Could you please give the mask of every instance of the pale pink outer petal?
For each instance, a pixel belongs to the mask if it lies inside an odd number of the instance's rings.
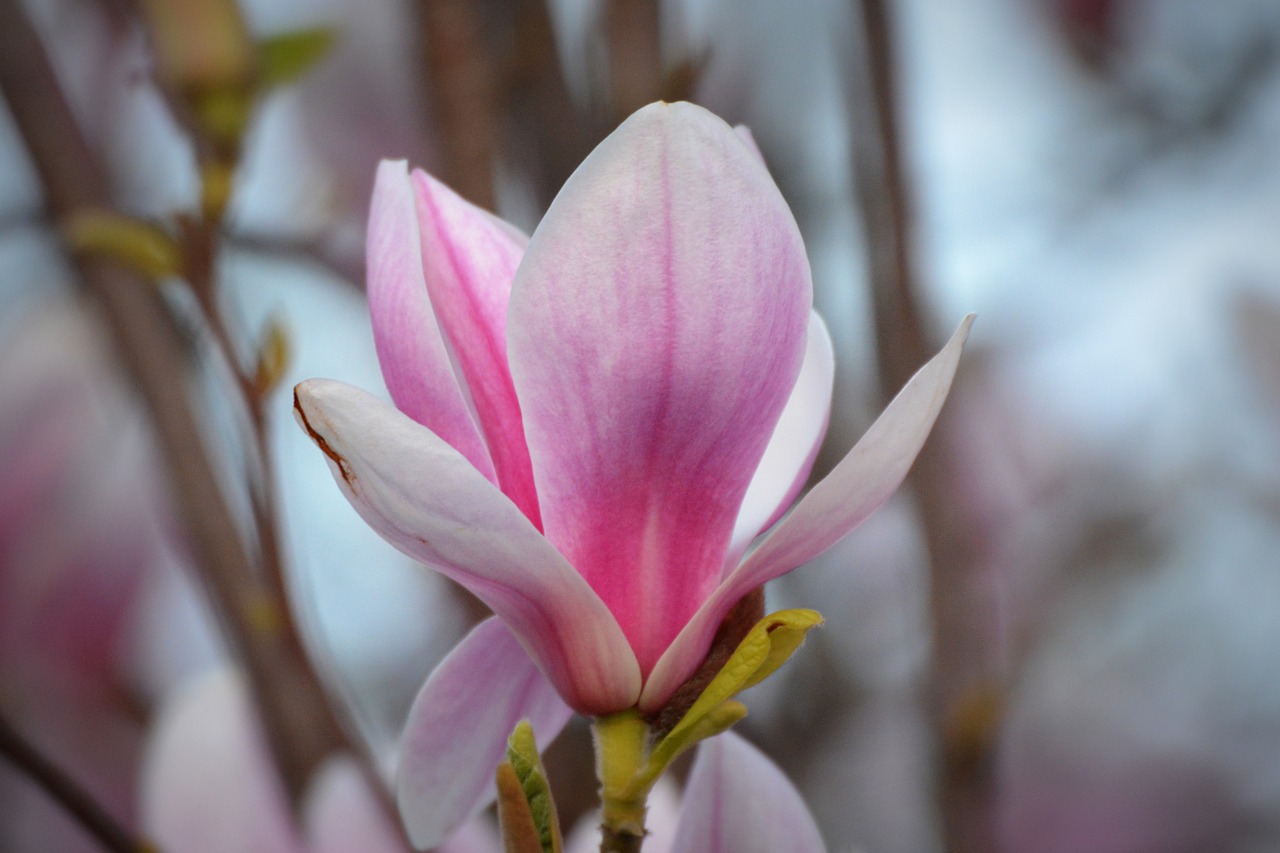
[[[806,353],[799,377],[746,493],[736,521],[726,563],[726,573],[735,568],[742,554],[753,539],[782,516],[803,488],[819,451],[829,423],[835,366],[832,342],[825,324],[816,312],[811,312]]]
[[[701,662],[719,625],[730,608],[746,594],[824,552],[851,531],[893,494],[905,477],[925,441],[948,394],[973,317],[968,315],[945,347],[914,375],[860,440],[828,476],[819,482],[720,585],[667,651],[646,682],[639,706],[643,711],[657,710]]]
[[[507,739],[520,720],[529,719],[540,749],[547,746],[558,734],[573,714],[534,665],[510,631],[495,617],[478,625],[438,666],[420,691],[411,708],[401,742],[396,796],[409,838],[418,849],[437,846],[495,798],[494,774],[504,755]]]
[[[744,739],[730,731],[704,742],[700,747],[687,784],[679,824],[670,853],[825,853],[826,847],[812,816],[798,792],[784,774],[770,759]]]
[[[404,161],[382,161],[377,170],[367,235],[367,292],[376,349],[387,389],[400,410],[430,429],[461,452],[482,474],[497,483],[494,467],[480,431],[461,388],[432,306],[425,279],[413,187]]]
[[[391,406],[354,387],[329,380],[307,380],[295,388],[295,415],[327,457],[336,481],[366,523],[397,548],[466,587],[503,619],[569,704],[584,714],[606,714],[632,706],[640,692],[640,674],[634,655],[614,618],[593,590],[508,498],[495,489],[453,448]]]
[[[421,170],[415,170],[412,178],[418,213],[423,267],[432,304],[462,378],[494,464],[500,488],[538,525],[538,503],[519,407],[507,364],[506,317],[513,278],[528,240],[518,230],[468,202]]]
[[[646,673],[718,581],[737,510],[800,369],[811,299],[809,270],[799,232],[787,206],[759,159],[722,120],[691,104],[655,104],[637,111],[600,145],[570,178],[531,239],[513,288],[508,329],[510,363],[522,407],[546,534],[611,607]]]
[[[410,849],[398,827],[388,822],[389,815],[379,802],[365,774],[351,757],[343,755],[330,758],[316,775],[304,797],[302,817],[310,853],[409,853]]]
[[[145,835],[162,849],[187,853],[221,853],[252,850],[261,853],[302,853],[304,846],[292,822],[284,789],[275,773],[262,730],[254,716],[247,689],[235,672],[221,671],[207,677],[165,703],[153,727],[144,755],[141,788],[142,825]]]
[[[435,848],[435,853],[503,853],[503,843],[496,826],[482,814],[466,824],[442,844]]]

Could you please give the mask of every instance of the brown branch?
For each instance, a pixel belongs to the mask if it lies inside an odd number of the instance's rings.
[[[896,83],[891,38],[883,0],[860,0],[865,37],[867,85],[856,107],[855,175],[866,234],[882,396],[887,402],[928,358],[931,351],[926,341],[916,297],[916,285],[910,243],[913,235],[910,197],[903,166],[895,100]]]
[[[228,231],[224,228],[221,237],[223,245],[236,250],[275,257],[301,264],[312,265],[323,269],[356,289],[362,289],[364,273],[362,258],[332,250],[330,242],[325,237],[296,239],[284,236],[256,234],[246,231]]]
[[[323,759],[349,744],[295,634],[286,630],[285,605],[261,579],[218,484],[218,477],[202,443],[203,430],[187,401],[186,346],[158,290],[150,282],[105,258],[78,254],[72,258],[82,281],[96,298],[114,338],[121,361],[132,378],[149,413],[202,580],[253,685],[285,786],[296,801]],[[111,200],[106,179],[76,123],[37,36],[15,0],[0,0],[0,86],[42,181],[51,212],[60,222],[84,208],[109,208]]]
[[[106,849],[115,853],[143,853],[156,849],[136,838],[63,770],[43,755],[18,732],[4,717],[0,715],[0,756],[8,761],[49,796]]]
[[[494,74],[489,42],[481,32],[480,5],[471,0],[430,0],[419,4],[430,104],[441,152],[440,172],[444,181],[473,203],[491,210],[495,208],[494,177],[497,118],[496,114]]]
[[[616,123],[641,107],[661,97],[664,83],[661,55],[659,9],[656,0],[607,0],[604,16],[604,37],[609,50],[608,58],[610,101]]]
[[[575,104],[567,85],[557,49],[555,35],[546,0],[513,0],[510,4],[513,48],[500,76],[500,101],[505,119],[504,134],[504,155],[516,162],[534,182],[540,208],[545,210],[568,177],[603,135],[597,123]]]
[[[954,853],[991,849],[983,814],[990,735],[999,716],[989,651],[980,648],[972,624],[983,617],[970,575],[974,564],[973,547],[956,524],[951,501],[959,499],[950,474],[956,448],[945,410],[911,473],[910,482],[924,531],[929,560],[932,660],[930,708],[935,727],[939,768],[937,783],[945,850]],[[868,257],[882,397],[888,401],[933,352],[922,315],[912,245],[914,223],[897,111],[893,36],[885,0],[858,0],[865,58],[859,85],[853,87],[854,171]]]

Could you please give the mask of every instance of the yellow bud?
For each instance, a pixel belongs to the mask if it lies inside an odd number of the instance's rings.
[[[204,91],[248,89],[254,80],[256,52],[235,0],[141,0],[140,6],[149,27],[160,73],[165,81],[184,93]]]
[[[268,324],[259,347],[254,377],[254,386],[259,396],[265,396],[275,388],[283,377],[288,367],[290,352],[288,336],[280,323],[273,318]]]
[[[522,850],[527,847],[537,853],[561,853],[562,841],[557,814],[544,768],[539,755],[532,727],[526,719],[518,724],[509,738],[505,762],[499,767],[498,782],[500,790],[504,784],[510,785],[510,779],[504,780],[503,776],[514,777],[518,785],[518,795],[515,791],[509,792],[507,805],[512,817],[511,823],[503,823],[504,837],[509,848]],[[536,846],[529,845],[527,835],[531,826]],[[522,805],[513,801],[518,797]]]
[[[109,210],[88,209],[75,212],[64,221],[62,229],[65,239],[74,251],[101,255],[116,261],[154,280],[179,274],[182,267],[182,253],[174,239],[157,226]]]
[[[274,635],[279,633],[284,625],[284,620],[275,601],[269,596],[264,593],[256,593],[246,602],[244,616],[245,620],[255,632],[264,635]]]

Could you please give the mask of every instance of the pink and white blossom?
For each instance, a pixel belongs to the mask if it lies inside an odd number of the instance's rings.
[[[828,549],[886,500],[904,478],[945,399],[970,322],[915,376],[844,460],[784,516],[806,480],[827,424],[833,369],[830,339],[813,310],[809,268],[797,225],[749,137],[691,104],[653,104],[624,121],[575,171],[530,239],[400,161],[379,167],[369,231],[369,298],[378,352],[394,406],[342,383],[312,379],[296,387],[295,414],[328,459],[340,487],[367,522],[400,549],[462,584],[488,605],[511,633],[515,667],[542,674],[567,706],[585,715],[660,708],[702,662],[722,618],[743,596]],[[433,844],[476,807],[437,809],[423,776],[435,762],[410,726],[402,759],[402,806],[415,844]],[[487,685],[484,670],[474,669],[461,688],[486,697],[517,684],[531,697],[545,694],[518,677]],[[452,735],[482,750],[510,732],[457,726]],[[444,697],[428,683],[417,703],[425,709]],[[537,736],[544,743],[560,726],[547,723]]]

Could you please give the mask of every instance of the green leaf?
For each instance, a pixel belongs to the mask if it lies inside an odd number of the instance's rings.
[[[509,738],[506,756],[507,762],[514,768],[537,829],[543,853],[561,853],[561,839],[557,816],[549,785],[541,762],[532,728],[528,721],[520,721]]]
[[[105,256],[154,280],[177,275],[182,271],[182,250],[169,234],[155,225],[108,210],[86,209],[75,213],[62,223],[64,237],[75,251]]]
[[[273,86],[296,82],[327,54],[335,39],[335,31],[329,28],[318,27],[289,32],[269,38],[259,43],[258,48],[261,79],[264,85]]]
[[[798,648],[809,630],[823,622],[822,616],[814,610],[796,609],[780,611],[765,617],[754,626],[739,644],[730,658],[685,715],[653,749],[650,759],[650,771],[655,776],[679,754],[698,742],[725,730],[746,715],[745,706],[729,700],[739,692],[758,683],[778,669]]]

